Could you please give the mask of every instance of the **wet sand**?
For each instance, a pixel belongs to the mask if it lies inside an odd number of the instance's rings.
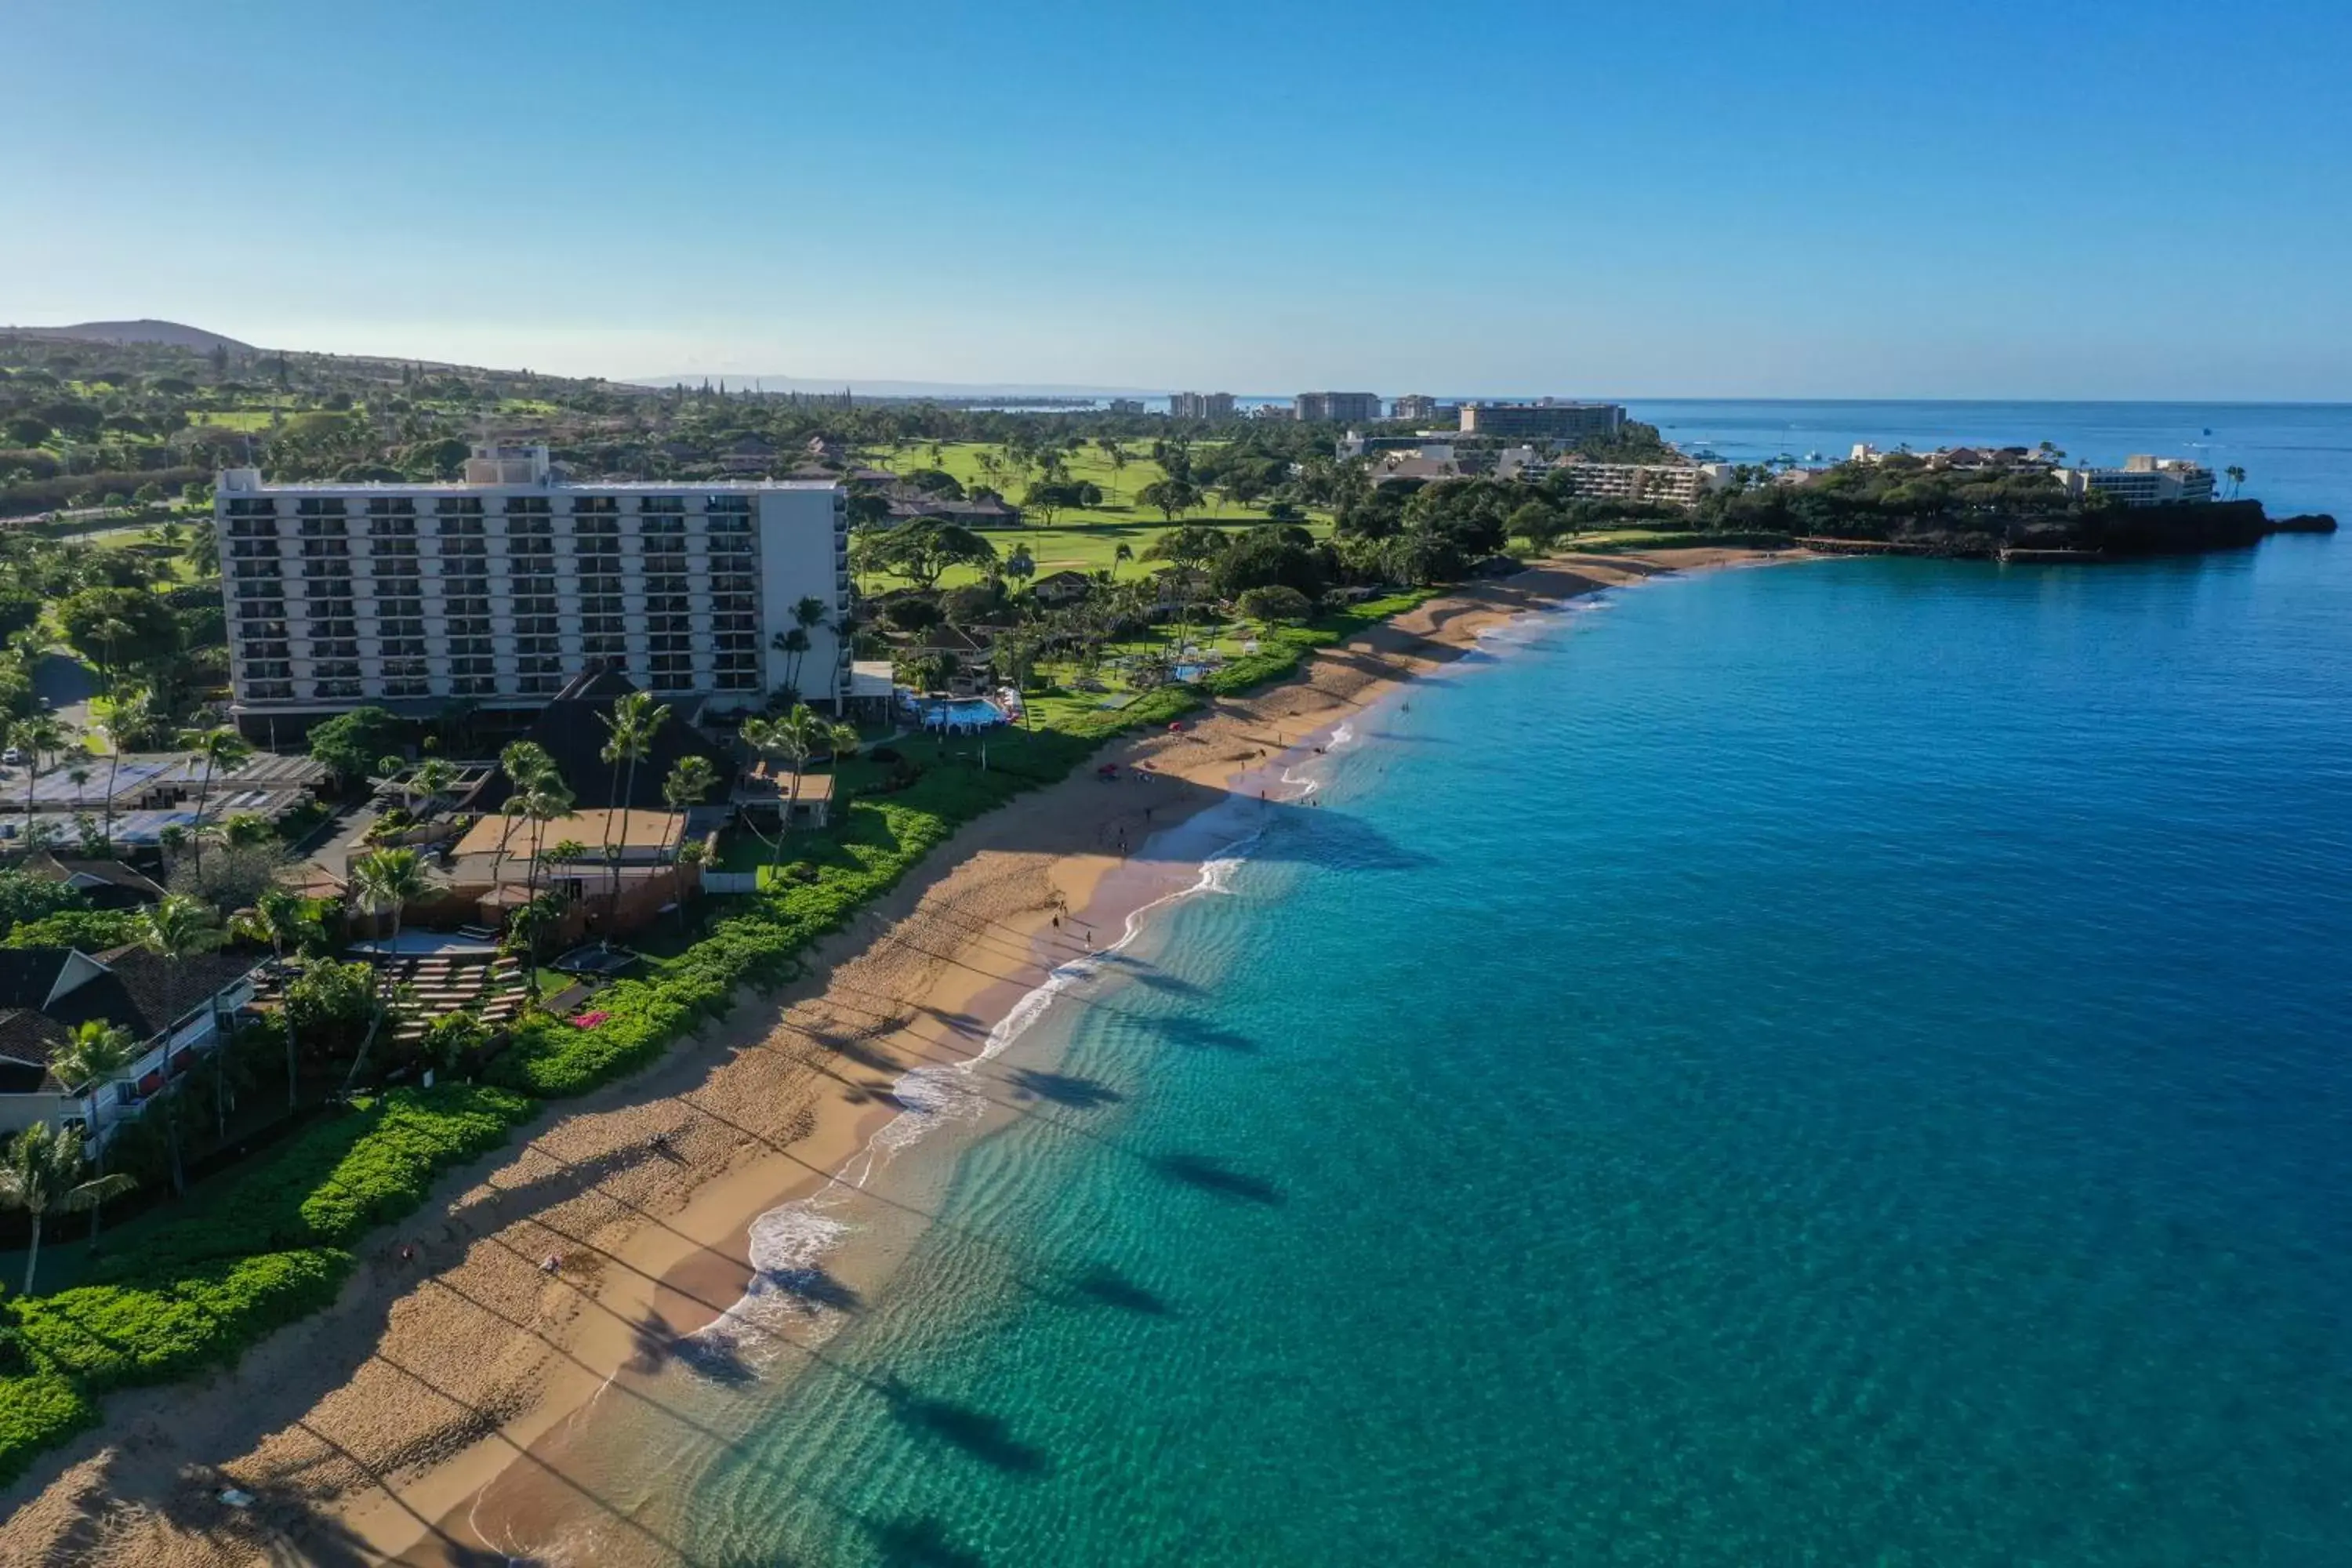
[[[1565,558],[1512,578],[1465,587],[1319,654],[1289,682],[1206,708],[1181,732],[1137,736],[1107,746],[1103,760],[1149,767],[1151,782],[1101,784],[1088,769],[971,823],[848,928],[820,945],[807,978],[769,997],[750,996],[644,1074],[558,1108],[527,1139],[443,1180],[417,1216],[373,1238],[362,1268],[332,1310],[272,1337],[230,1373],[109,1399],[106,1422],[1,1495],[0,1563],[438,1563],[548,1533],[562,1512],[604,1507],[564,1474],[564,1445],[597,1406],[737,1301],[752,1276],[748,1232],[754,1219],[827,1184],[899,1113],[892,1088],[909,1068],[971,1058],[1000,1018],[1061,964],[1115,935],[1128,910],[1192,879],[1194,866],[1153,858],[1151,837],[1261,781],[1243,775],[1415,676],[1458,658],[1486,628],[1561,600],[1658,574],[1757,560],[1752,552],[1708,550]],[[214,1495],[232,1484],[256,1495],[256,1507],[231,1510]],[[648,1531],[646,1556],[675,1556]]]

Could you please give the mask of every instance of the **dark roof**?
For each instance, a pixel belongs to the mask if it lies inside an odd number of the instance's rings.
[[[116,859],[68,858],[45,852],[26,858],[21,868],[29,874],[55,882],[67,882],[79,876],[98,881],[109,889],[133,895],[132,903],[160,900],[165,890],[147,876]],[[127,907],[117,903],[101,902],[101,907]]]
[[[47,1001],[73,950],[66,947],[37,947],[16,949],[0,949],[0,1007],[37,1009]]]
[[[615,804],[615,783],[627,783],[627,770],[605,763],[600,755],[611,734],[604,721],[619,699],[637,689],[622,673],[604,666],[590,666],[552,698],[523,738],[546,750],[581,808],[606,808]],[[706,757],[724,780],[736,770],[730,756],[694,729],[692,704],[671,703],[672,716],[655,734],[648,756],[636,765],[633,787],[618,804],[635,809],[667,810],[661,788],[675,764],[688,754]],[[498,810],[512,794],[512,782],[502,770],[494,772],[467,802],[467,809],[487,812]]]
[[[252,965],[247,956],[218,952],[196,954],[170,963],[143,947],[122,947],[93,957],[105,972],[81,983],[46,1009],[41,1005],[74,950],[67,948],[0,950],[0,984],[9,987],[0,997],[0,1061],[44,1068],[82,1022],[100,1019],[125,1027],[143,1047],[173,1019],[242,976]],[[41,1086],[27,1079],[8,1091],[27,1093]],[[23,1079],[22,1073],[8,1073],[8,1079]]]

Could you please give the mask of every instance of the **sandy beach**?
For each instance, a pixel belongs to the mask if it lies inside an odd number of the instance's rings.
[[[1105,785],[1086,771],[972,823],[814,955],[805,978],[771,996],[750,995],[645,1074],[562,1107],[519,1142],[446,1177],[415,1216],[369,1239],[362,1266],[332,1310],[281,1332],[212,1380],[110,1397],[103,1427],[49,1458],[1,1497],[0,1563],[447,1563],[530,1532],[519,1516],[593,1505],[566,1485],[559,1456],[565,1433],[606,1388],[728,1309],[752,1277],[747,1232],[757,1216],[825,1185],[899,1110],[891,1088],[909,1068],[971,1058],[1000,1018],[1054,969],[1115,934],[1131,909],[1188,879],[1189,868],[1132,852],[1159,832],[1255,781],[1245,776],[1418,675],[1456,658],[1485,629],[1559,601],[1666,572],[1741,563],[1753,552],[1690,549],[1646,555],[1566,556],[1515,577],[1465,587],[1320,654],[1290,682],[1204,709],[1183,731],[1117,742],[1103,757],[1158,775],[1145,785]],[[257,1499],[244,1510],[215,1500],[231,1485]]]

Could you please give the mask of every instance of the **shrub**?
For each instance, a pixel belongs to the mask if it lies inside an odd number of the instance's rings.
[[[5,945],[14,948],[72,946],[93,953],[138,941],[141,922],[136,912],[123,910],[69,909],[16,925],[8,934]]]
[[[98,1406],[68,1379],[53,1372],[19,1376],[0,1376],[0,1486],[13,1481],[37,1454],[99,1421]]]

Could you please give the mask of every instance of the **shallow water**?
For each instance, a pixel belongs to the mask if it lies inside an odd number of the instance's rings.
[[[783,1331],[666,1372],[581,1475],[697,1562],[949,1564],[1424,1562],[2337,1564],[2352,1560],[2352,544],[2292,537],[2243,554],[2083,571],[1853,560],[1658,581],[1508,629],[1480,657],[1360,720],[1320,770],[1320,807],[1228,806],[1195,826],[1201,850],[1246,842],[1193,896],[1168,904],[973,1076],[931,1086],[943,1124],[984,1095],[995,1131],[909,1141],[816,1228],[787,1231]],[[2352,507],[2352,410],[2294,410],[2234,437],[2268,452],[2273,510]],[[2108,411],[2061,445],[2159,450],[2181,412]],[[587,1562],[622,1536],[589,1515],[552,1555]]]

